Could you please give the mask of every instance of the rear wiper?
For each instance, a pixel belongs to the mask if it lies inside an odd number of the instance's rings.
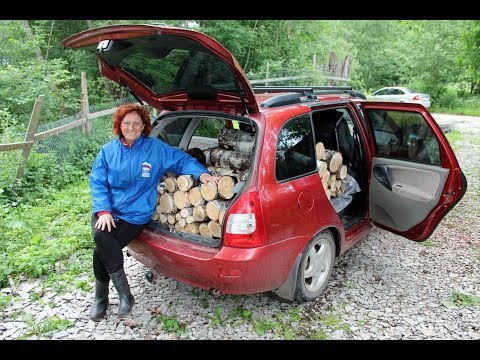
[[[119,82],[120,85],[126,88],[133,97],[137,100],[139,104],[144,105],[143,101],[136,95],[126,83],[123,80]]]

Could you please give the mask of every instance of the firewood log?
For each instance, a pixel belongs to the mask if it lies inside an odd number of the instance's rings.
[[[343,158],[340,152],[333,150],[327,149],[326,148],[323,156],[321,160],[325,161],[327,163],[329,171],[332,173],[336,172],[342,164],[343,160]]]
[[[224,199],[231,199],[234,195],[234,194],[233,190],[237,180],[230,176],[221,176],[218,182],[217,186],[220,197]]]
[[[174,177],[167,177],[165,180],[166,187],[168,192],[173,193],[177,190],[177,179]]]
[[[219,224],[222,225],[223,225],[224,217],[225,219],[226,210],[221,210],[219,213],[218,218]]]
[[[195,182],[192,176],[190,175],[182,175],[177,178],[177,183],[178,189],[184,192],[186,192],[191,188],[192,188],[195,183]]]
[[[201,191],[200,186],[198,186],[191,188],[188,192],[188,196],[189,200],[192,205],[192,206],[196,206],[201,205],[206,203],[206,202],[201,193]]]
[[[198,222],[194,222],[192,223],[187,223],[187,225],[185,227],[185,231],[192,234],[199,234],[199,224]]]
[[[202,221],[206,220],[207,216],[206,213],[206,205],[198,205],[193,208],[193,211],[192,216],[198,221]]]
[[[213,200],[218,199],[219,195],[217,187],[209,183],[205,183],[207,184],[201,184],[200,187],[200,191],[202,196],[207,202]]]
[[[220,148],[215,148],[210,151],[210,157],[211,163],[217,167],[228,168],[233,169],[237,171],[243,171],[249,169],[251,162],[252,153],[248,153],[231,150],[224,149]]]
[[[315,147],[316,151],[316,159],[318,160],[322,159],[323,155],[324,155],[325,149],[324,144],[322,142],[318,142]]]
[[[175,231],[180,232],[184,232],[185,230],[185,225],[181,225],[180,222],[176,222],[174,225]]]
[[[232,149],[236,151],[244,152],[248,153],[252,152],[254,146],[255,140],[255,135],[241,130],[225,128],[222,128],[218,136],[218,141],[221,148],[228,149]]]
[[[218,238],[222,237],[221,236],[222,228],[218,222],[219,221],[210,220],[212,221],[208,222],[208,228],[213,237]]]
[[[159,202],[161,213],[169,214],[177,211],[177,209],[174,203],[172,193],[165,193],[160,197]]]
[[[175,190],[173,197],[174,205],[175,205],[177,209],[183,209],[183,208],[191,206],[191,204],[187,192],[181,190],[177,190],[176,192]]]
[[[199,231],[200,235],[204,236],[205,237],[211,238],[213,237],[208,227],[208,223],[207,222],[203,222],[199,224]]]
[[[214,200],[207,203],[205,208],[207,216],[212,220],[218,220],[219,216],[219,212],[228,208],[230,202],[229,201],[221,200]]]
[[[193,214],[194,207],[192,206],[188,207],[186,207],[180,210],[180,215],[184,218]]]

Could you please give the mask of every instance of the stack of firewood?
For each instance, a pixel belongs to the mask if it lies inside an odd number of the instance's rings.
[[[220,177],[217,186],[196,183],[191,175],[176,175],[169,172],[157,186],[158,196],[158,204],[151,219],[167,225],[175,231],[201,235],[208,238],[220,238],[225,214],[235,194],[234,189],[237,183],[245,180],[248,174],[254,141],[254,137],[247,132],[231,129],[222,129],[219,138],[219,147],[204,151],[207,161],[207,167],[211,174]]]
[[[316,144],[316,153],[318,173],[322,181],[322,184],[328,199],[335,197],[341,194],[341,188],[342,180],[347,176],[347,166],[343,164],[343,158],[341,152],[334,150],[326,149],[321,141]]]

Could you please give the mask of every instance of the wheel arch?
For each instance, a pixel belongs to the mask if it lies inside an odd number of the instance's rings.
[[[295,300],[295,292],[300,262],[304,248],[298,255],[297,258],[292,266],[288,275],[284,283],[278,288],[274,290],[270,291],[270,293],[273,293],[275,298],[279,300],[285,300],[291,302]],[[311,240],[318,236],[321,233],[325,231],[329,231],[334,241],[335,245],[335,257],[338,257],[340,253],[341,243],[341,237],[340,232],[338,228],[334,226],[328,226],[321,229],[311,237],[305,246],[309,244]]]

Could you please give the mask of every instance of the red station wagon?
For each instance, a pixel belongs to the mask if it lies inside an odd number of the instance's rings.
[[[446,138],[426,108],[419,104],[364,101],[349,87],[252,87],[244,72],[230,53],[215,40],[200,32],[163,25],[119,25],[93,29],[73,35],[62,42],[65,48],[82,49],[96,53],[102,68],[102,75],[127,88],[139,101],[159,111],[151,135],[184,150],[200,147],[211,171],[226,180],[208,193],[197,183],[180,190],[175,185],[176,174],[169,174],[159,186],[159,205],[148,226],[128,247],[128,253],[152,270],[198,288],[215,290],[227,294],[249,294],[266,292],[287,301],[310,301],[318,297],[327,287],[337,257],[369,234],[374,225],[415,241],[427,240],[440,221],[464,195],[467,186],[466,179]]]

